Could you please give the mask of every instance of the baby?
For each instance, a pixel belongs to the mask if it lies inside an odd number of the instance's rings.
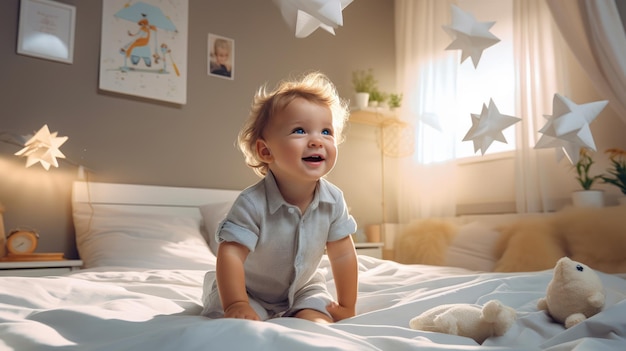
[[[256,94],[250,116],[240,132],[238,142],[247,163],[263,179],[245,190],[239,195],[216,234],[219,245],[216,270],[208,272],[205,277],[202,315],[212,318],[222,317],[261,320],[278,317],[296,317],[318,322],[332,322],[354,316],[358,281],[358,272],[355,248],[350,235],[356,231],[356,222],[349,213],[341,190],[323,178],[333,169],[337,159],[337,144],[342,141],[342,131],[349,112],[346,103],[339,98],[335,87],[325,75],[315,72],[306,75],[299,80],[282,82],[274,91],[268,93],[263,86]],[[324,277],[317,269],[326,249],[336,286],[337,302],[327,290]]]

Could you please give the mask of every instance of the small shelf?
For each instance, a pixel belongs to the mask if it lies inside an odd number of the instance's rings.
[[[356,109],[356,108],[352,110],[348,121],[350,122],[374,126],[380,126],[386,119],[394,117],[394,113],[387,108],[375,107],[369,107],[364,109]]]
[[[354,244],[357,254],[360,255],[368,256],[380,259],[382,259],[384,243],[380,242],[374,242],[376,243],[368,242],[358,242]]]

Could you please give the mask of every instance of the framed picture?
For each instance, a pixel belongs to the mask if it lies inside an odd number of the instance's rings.
[[[147,0],[132,2],[125,0],[102,0],[102,24],[99,75],[99,89],[112,92],[180,104],[186,104],[187,78],[188,14],[188,0]]]
[[[45,0],[21,0],[19,20],[17,51],[18,54],[26,55],[71,64],[73,61],[74,41],[75,21],[76,10],[75,6],[60,3],[55,1]]]
[[[209,33],[208,38],[208,74],[212,76],[233,80],[235,71],[235,44],[233,39]]]

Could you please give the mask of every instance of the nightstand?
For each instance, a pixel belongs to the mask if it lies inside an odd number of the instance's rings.
[[[384,243],[380,242],[358,242],[354,244],[358,255],[364,255],[380,259],[382,259],[382,250]]]
[[[4,261],[0,262],[0,276],[15,276],[30,277],[56,275],[59,275],[80,269],[83,264],[83,260],[56,260],[54,261]]]

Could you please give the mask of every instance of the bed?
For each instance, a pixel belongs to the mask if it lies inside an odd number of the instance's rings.
[[[0,277],[0,350],[220,350],[409,350],[508,349],[579,350],[624,349],[626,342],[626,276],[619,274],[598,273],[606,289],[606,305],[603,311],[582,323],[567,330],[536,307],[537,300],[545,295],[545,289],[552,276],[551,270],[527,273],[502,273],[480,272],[460,268],[423,265],[406,265],[359,255],[359,294],[356,317],[326,326],[292,318],[281,318],[263,322],[229,319],[212,320],[200,316],[203,275],[215,265],[214,246],[210,235],[236,195],[238,191],[120,184],[75,182],[73,192],[73,210],[78,249],[85,265],[83,269],[60,276]],[[516,310],[519,318],[504,336],[488,338],[481,346],[469,338],[409,329],[409,320],[430,307],[450,303],[483,303],[495,298]],[[328,262],[325,257],[319,267],[326,275],[330,291],[335,292]]]

